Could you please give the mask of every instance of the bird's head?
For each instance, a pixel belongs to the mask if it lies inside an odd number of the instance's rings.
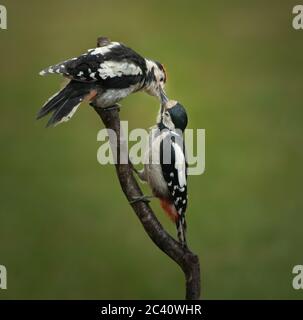
[[[168,128],[169,130],[173,130],[177,129],[182,131],[183,132],[187,126],[188,120],[187,114],[185,109],[179,102],[172,100],[168,100],[165,104],[161,106],[160,111],[158,117],[158,126],[161,128]]]
[[[146,65],[147,69],[146,74],[145,91],[149,94],[153,96],[156,96],[161,102],[161,104],[165,104],[168,100],[164,90],[166,81],[167,79],[167,75],[164,66],[160,63],[156,61],[146,59]]]

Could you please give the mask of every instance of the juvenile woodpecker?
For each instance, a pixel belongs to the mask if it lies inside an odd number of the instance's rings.
[[[181,244],[186,248],[186,227],[185,214],[188,200],[187,191],[187,164],[184,145],[183,134],[188,122],[186,110],[180,103],[170,100],[165,105],[162,113],[160,109],[157,121],[157,126],[151,130],[149,137],[149,145],[145,155],[145,161],[144,168],[140,171],[135,170],[141,179],[149,184],[155,197],[159,198],[162,208],[176,225],[178,234],[178,238]],[[134,202],[141,201],[145,201],[147,197],[143,197],[134,199]]]
[[[42,76],[50,74],[61,74],[66,78],[70,79],[69,83],[59,92],[54,95],[46,102],[37,115],[37,120],[52,112],[53,112],[47,126],[55,125],[70,119],[76,111],[78,107],[83,101],[96,102],[96,105],[106,108],[113,106],[119,101],[134,92],[140,91],[144,91],[153,96],[158,97],[162,104],[167,100],[164,90],[166,79],[166,73],[163,65],[158,62],[144,58],[133,50],[118,42],[112,42],[107,38],[101,37],[98,43],[99,47],[89,50],[78,57],[70,59],[47,68],[40,72]]]

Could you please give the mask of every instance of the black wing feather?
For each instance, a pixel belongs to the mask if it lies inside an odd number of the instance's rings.
[[[73,58],[45,69],[39,74],[43,75],[57,73],[76,81],[83,82],[99,82],[102,87],[109,88],[115,88],[120,89],[129,87],[129,85],[136,84],[144,80],[146,72],[146,66],[145,59],[130,48],[127,47],[122,44],[113,45],[106,53],[95,53],[98,48],[92,49],[76,58]],[[97,70],[100,69],[101,65],[109,61],[118,62],[126,62],[137,65],[141,69],[142,73],[135,75],[123,75],[112,77],[102,78]]]
[[[173,134],[169,134],[161,141],[160,150],[160,155],[162,171],[163,175],[168,187],[172,201],[174,204],[179,215],[182,216],[184,215],[187,207],[187,185],[180,186],[178,176],[178,171],[175,166],[176,161],[176,157],[175,150],[172,144],[177,142],[185,154],[183,138],[181,143],[180,139],[175,139],[175,136]],[[171,159],[170,163],[166,163],[164,155],[166,151],[163,149],[168,147],[170,148],[170,155]],[[186,170],[186,179],[187,177],[187,169]],[[185,167],[187,168],[187,162]]]

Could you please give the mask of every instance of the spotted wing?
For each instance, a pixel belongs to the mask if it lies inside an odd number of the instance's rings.
[[[132,84],[136,84],[142,80],[144,76],[146,66],[144,58],[131,49],[117,42],[110,42],[109,44],[96,48],[88,50],[87,52],[78,57],[70,59],[55,65],[49,67],[41,71],[39,75],[56,74],[60,74],[73,80],[84,82],[101,82],[105,87],[114,88],[125,88]]]

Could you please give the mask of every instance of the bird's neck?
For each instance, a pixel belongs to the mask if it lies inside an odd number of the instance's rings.
[[[148,90],[152,90],[153,88],[156,84],[155,70],[157,67],[156,63],[154,61],[147,59],[145,59],[146,65],[145,86],[145,89]]]

